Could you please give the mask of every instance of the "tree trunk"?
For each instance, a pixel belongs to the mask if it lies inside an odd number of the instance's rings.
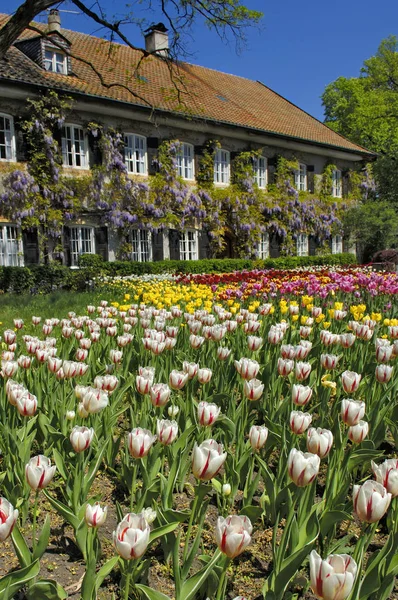
[[[7,51],[34,18],[41,12],[59,3],[57,0],[26,0],[17,10],[14,14],[0,30],[0,60],[4,57]]]

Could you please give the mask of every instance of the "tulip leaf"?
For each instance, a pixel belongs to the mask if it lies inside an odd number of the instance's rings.
[[[51,504],[59,513],[73,528],[75,530],[78,528],[79,522],[78,518],[66,505],[59,501],[55,499],[45,490],[43,490],[44,495],[45,495]]]
[[[180,597],[175,600],[192,600],[197,597],[200,589],[207,579],[209,574],[212,570],[218,561],[221,554],[220,551],[216,551],[213,557],[204,568],[199,571],[194,575],[184,582],[181,589]]]
[[[374,553],[370,558],[363,578],[358,596],[359,600],[365,600],[373,596],[389,578],[387,575],[391,575],[393,581],[397,569],[396,560],[396,550],[398,542],[398,533],[393,534],[391,533],[386,543],[380,551]],[[393,568],[390,572],[389,565],[393,562]],[[388,581],[388,586],[391,584]]]
[[[356,448],[352,453],[348,461],[347,467],[350,472],[354,470],[357,466],[364,466],[372,460],[376,461],[379,458],[383,457],[383,451],[371,448]]]
[[[142,597],[147,599],[148,600],[170,600],[170,598],[162,593],[142,584],[136,584],[135,587],[137,589],[142,593]]]
[[[38,542],[33,553],[33,560],[40,559],[44,553],[47,547],[50,535],[50,515],[47,514],[42,530],[40,534]]]
[[[102,459],[107,447],[110,438],[102,441],[102,446],[95,459],[91,464],[87,474],[84,478],[84,496],[86,497],[89,492],[90,488],[100,466]]]
[[[176,521],[159,527],[151,531],[149,540],[149,544],[150,544],[160,537],[172,532],[178,527],[180,521]]]
[[[352,520],[352,516],[343,511],[337,510],[327,510],[321,514],[320,521],[320,530],[322,537],[326,536],[334,526],[342,521],[348,521]]]
[[[172,509],[168,509],[163,512],[164,519],[169,523],[176,521],[180,523],[187,521],[188,521],[190,515],[190,511],[177,511]]]
[[[56,448],[53,448],[53,455],[55,463],[60,474],[65,481],[67,481],[68,477],[68,473],[66,469],[64,457],[62,455]]]
[[[105,563],[99,570],[96,576],[95,587],[97,593],[104,580],[111,572],[115,567],[119,561],[119,556],[114,556]]]
[[[262,515],[263,511],[261,507],[253,505],[246,505],[238,512],[240,513],[238,514],[247,516],[253,524],[257,521],[258,518]]]
[[[32,556],[24,538],[21,533],[17,525],[15,525],[12,531],[11,536],[15,551],[19,561],[22,567],[28,567],[32,562]]]
[[[19,570],[13,572],[0,579],[0,596],[1,600],[11,600],[19,590],[38,575],[40,570],[40,564],[38,559],[31,564]]]
[[[61,585],[54,581],[50,580],[40,580],[29,587],[26,593],[26,598],[29,600],[36,600],[40,597],[40,600],[63,600],[67,598],[68,594]]]

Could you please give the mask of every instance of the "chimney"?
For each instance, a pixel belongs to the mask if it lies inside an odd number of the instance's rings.
[[[157,23],[159,24],[153,25],[144,31],[145,37],[145,48],[147,52],[154,53],[160,56],[167,57],[169,50],[168,31],[163,23]]]
[[[56,32],[60,33],[61,29],[61,20],[59,12],[60,11],[56,9],[52,9],[49,11],[48,20],[48,33],[55,32]]]

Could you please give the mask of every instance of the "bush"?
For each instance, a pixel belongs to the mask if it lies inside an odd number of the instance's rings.
[[[112,277],[117,276],[170,273],[181,274],[227,273],[237,271],[259,269],[289,269],[301,267],[329,265],[340,266],[356,264],[355,256],[350,253],[332,255],[301,257],[281,257],[273,259],[260,260],[240,259],[206,259],[194,261],[186,261],[168,260],[144,263],[125,261],[106,262],[98,255],[84,255],[79,259],[80,269],[74,269],[54,263],[47,265],[32,265],[28,267],[0,267],[0,290],[4,293],[48,293],[59,289],[79,291],[84,291],[93,286],[96,278],[104,276]]]

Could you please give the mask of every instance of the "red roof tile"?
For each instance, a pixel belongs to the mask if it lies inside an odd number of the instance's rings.
[[[0,80],[5,79],[61,89],[70,93],[74,92],[172,112],[191,117],[219,122],[332,147],[365,155],[373,154],[348,140],[259,82],[183,62],[171,66],[163,59],[155,55],[143,59],[139,71],[140,78],[134,77],[135,67],[142,56],[141,52],[121,44],[117,44],[89,35],[63,29],[61,33],[70,41],[72,55],[90,61],[96,70],[100,73],[104,83],[112,86],[103,85],[100,78],[90,66],[72,57],[73,77],[47,72],[28,58],[15,46],[7,52],[7,61],[0,61]],[[35,32],[26,30],[20,39],[26,39],[36,36]],[[45,33],[47,25],[34,23],[35,27]],[[6,20],[8,15],[0,15],[0,27]],[[178,98],[177,89],[181,92]]]

